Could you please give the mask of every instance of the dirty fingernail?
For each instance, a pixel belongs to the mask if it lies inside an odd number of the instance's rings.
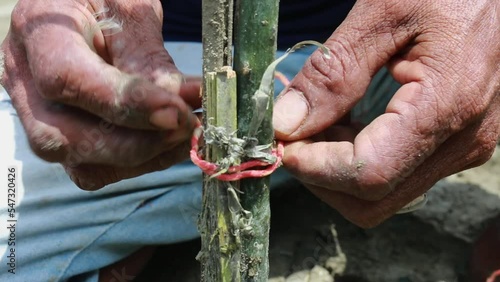
[[[175,129],[179,128],[180,123],[178,110],[175,108],[168,107],[166,108],[160,109],[156,111],[151,115],[149,120],[153,125],[162,129]]]
[[[292,89],[284,94],[278,99],[274,108],[273,119],[273,125],[275,130],[280,133],[285,135],[289,135],[297,130],[307,116],[308,112],[308,107],[302,93],[301,93]]]

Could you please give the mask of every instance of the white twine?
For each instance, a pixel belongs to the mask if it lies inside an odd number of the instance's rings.
[[[118,20],[114,15],[110,17],[107,16],[109,9],[103,6],[100,10],[93,14],[93,17],[96,19],[98,28],[102,31],[104,36],[108,36],[116,34],[122,31],[123,29],[123,22]]]

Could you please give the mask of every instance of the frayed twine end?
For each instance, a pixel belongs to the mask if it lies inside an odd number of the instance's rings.
[[[108,36],[116,34],[122,31],[123,29],[123,22],[118,20],[115,16],[108,17],[106,14],[109,12],[109,8],[101,8],[99,11],[93,14],[94,18],[96,19],[98,28],[102,31],[104,36]]]

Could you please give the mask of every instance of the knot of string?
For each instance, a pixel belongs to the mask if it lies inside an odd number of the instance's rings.
[[[268,66],[263,75],[259,87],[252,97],[254,104],[254,112],[248,130],[248,136],[243,138],[237,138],[234,133],[229,133],[223,128],[209,125],[204,130],[200,122],[195,129],[191,141],[191,147],[190,156],[192,161],[196,165],[206,174],[213,178],[223,181],[235,181],[246,178],[258,178],[267,176],[274,172],[281,164],[283,156],[284,148],[282,141],[276,141],[276,146],[268,152],[272,144],[264,145],[257,145],[258,141],[254,136],[257,134],[268,110],[273,96],[273,79],[277,77],[286,87],[289,83],[288,79],[282,74],[275,71],[277,65],[286,58],[289,54],[306,45],[313,45],[317,46],[325,58],[330,59],[330,50],[319,42],[308,40],[296,44]],[[206,143],[216,146],[224,151],[227,155],[216,163],[214,163],[204,160],[199,148],[199,139],[203,131],[205,132],[204,138]],[[243,162],[240,160],[249,160]]]
[[[199,139],[203,131],[201,124],[198,124],[191,138],[191,146],[190,157],[194,164],[198,166],[205,174],[222,181],[235,181],[247,178],[259,178],[267,176],[271,174],[281,165],[284,149],[282,141],[278,141],[275,148],[272,148],[270,153],[265,155],[260,158],[252,159],[233,166],[231,163],[231,155],[218,164],[204,160],[199,148]],[[250,152],[258,150],[256,145],[255,147],[249,149]],[[239,149],[243,149],[241,145]]]

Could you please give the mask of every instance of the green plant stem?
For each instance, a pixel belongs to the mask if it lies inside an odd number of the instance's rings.
[[[229,131],[237,130],[236,115],[236,77],[231,68],[232,23],[233,5],[232,0],[223,0],[213,1],[205,0],[202,2],[203,18],[203,95],[204,121],[206,126],[208,121],[211,125],[224,127]],[[226,282],[240,281],[240,250],[239,243],[234,235],[233,218],[228,206],[228,185],[238,185],[219,181],[205,176],[203,184],[202,208],[198,225],[201,237],[202,248],[197,258],[201,261],[201,280],[211,282],[228,281]],[[216,162],[223,157],[223,152],[208,145],[205,152],[206,159],[212,162]]]
[[[202,265],[202,281],[240,281],[240,245],[237,238],[234,234],[233,216],[229,209],[228,188],[238,184],[219,181],[205,176],[202,204],[202,212],[200,216],[199,228],[201,233],[202,247],[199,258]],[[205,77],[207,98],[206,103],[206,114],[210,119],[210,124],[214,126],[220,126],[232,131],[236,130],[236,77],[231,68],[218,72],[208,72]],[[214,163],[226,155],[218,148],[209,146],[206,154],[208,159]]]
[[[275,59],[279,0],[236,0],[235,13],[235,37],[234,41],[235,51],[235,70],[237,74],[238,103],[238,133],[240,137],[247,136],[248,132],[248,126],[254,112],[254,105],[251,98],[258,87],[267,66]],[[245,193],[240,196],[243,208],[251,212],[253,216],[252,229],[254,233],[250,236],[242,236],[242,281],[267,281],[269,269],[268,256],[270,220],[269,187],[270,179],[267,177],[262,179],[252,179],[240,181],[240,189]],[[272,113],[272,107],[269,107],[261,127],[256,136],[261,144],[269,144],[273,142]]]

